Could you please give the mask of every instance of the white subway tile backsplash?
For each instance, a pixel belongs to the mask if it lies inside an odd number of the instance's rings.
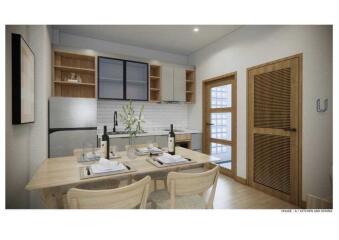
[[[167,104],[162,104],[143,102],[134,101],[133,104],[136,111],[138,114],[142,105],[144,105],[144,118],[145,122],[143,126],[145,130],[157,130],[169,127],[172,122],[176,128],[187,128],[187,105],[183,103]],[[113,127],[113,115],[114,111],[118,111],[118,113],[122,111],[122,106],[128,104],[128,101],[102,100],[98,100],[97,116],[98,134],[102,134],[103,125],[107,125],[109,131],[111,131]],[[121,130],[125,129],[118,116],[118,125],[117,129]]]

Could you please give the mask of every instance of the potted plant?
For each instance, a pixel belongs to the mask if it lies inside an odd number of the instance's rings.
[[[142,105],[138,114],[136,114],[132,101],[130,100],[128,104],[123,106],[122,107],[122,112],[119,113],[120,118],[123,123],[125,127],[125,131],[128,133],[129,137],[129,144],[127,147],[127,158],[132,159],[136,158],[135,149],[135,139],[136,135],[144,132],[142,125],[145,121],[144,120],[143,113],[144,105]]]

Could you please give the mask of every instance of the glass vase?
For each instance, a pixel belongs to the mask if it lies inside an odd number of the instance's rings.
[[[129,136],[129,145],[126,146],[127,158],[131,160],[136,159],[137,157],[136,152],[135,141],[135,137],[133,136]]]

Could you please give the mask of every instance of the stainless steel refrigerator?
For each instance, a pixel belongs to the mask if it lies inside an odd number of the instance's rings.
[[[88,147],[97,145],[97,103],[96,99],[78,98],[54,97],[49,98],[49,132],[49,157],[57,157],[73,155],[73,149],[80,148],[84,146]]]

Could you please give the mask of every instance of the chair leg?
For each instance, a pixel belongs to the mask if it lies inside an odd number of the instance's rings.
[[[156,209],[156,205],[152,200],[151,203],[151,209]]]
[[[165,178],[164,181],[165,190],[167,190],[167,180]]]

